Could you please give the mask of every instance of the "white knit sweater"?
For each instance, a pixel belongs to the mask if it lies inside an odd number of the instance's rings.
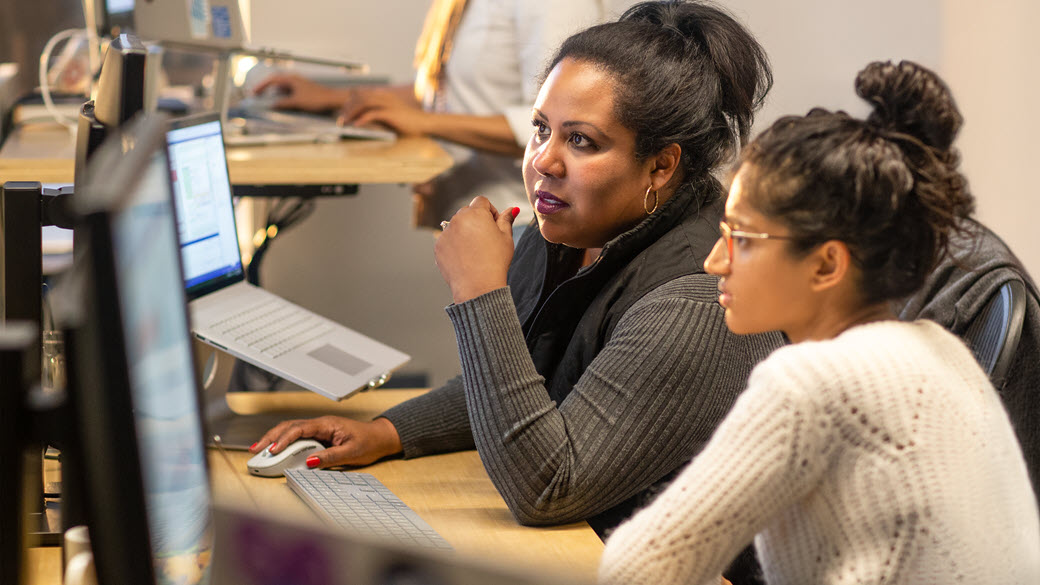
[[[1019,447],[998,396],[962,341],[931,322],[885,321],[852,328],[831,341],[801,343],[777,350],[754,370],[746,390],[704,450],[654,503],[617,529],[607,542],[600,569],[601,582],[616,584],[715,583],[731,559],[753,539],[769,584],[902,583],[1040,585],[1040,521]]]

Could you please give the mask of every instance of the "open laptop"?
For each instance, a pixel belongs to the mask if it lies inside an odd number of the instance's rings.
[[[368,68],[360,63],[297,54],[292,52],[252,45],[238,0],[164,0],[132,2],[134,29],[142,39],[160,41],[168,45],[237,53],[263,59],[283,60],[320,65],[362,73]],[[228,145],[247,146],[298,143],[333,142],[343,139],[357,139],[391,141],[396,140],[396,134],[388,129],[377,127],[340,126],[330,117],[275,111],[256,100],[248,98],[227,113],[228,126],[225,130],[225,141]],[[218,109],[227,108],[228,95],[218,96]]]
[[[312,143],[335,142],[341,139],[356,139],[390,141],[396,140],[396,134],[388,129],[369,126],[340,125],[333,119],[326,116],[296,112],[286,112],[274,110],[271,106],[258,105],[260,101],[250,100],[248,104],[230,108],[228,112],[228,128],[224,138],[228,146],[246,146],[295,143]]]
[[[216,113],[175,120],[166,134],[178,221],[178,232],[193,333],[198,339],[305,388],[334,400],[340,400],[358,390],[380,386],[393,371],[410,358],[405,354],[246,282],[237,235],[221,125]]]

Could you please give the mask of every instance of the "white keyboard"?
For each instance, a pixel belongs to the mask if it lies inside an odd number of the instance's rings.
[[[236,341],[269,357],[276,358],[313,340],[322,337],[332,330],[332,326],[314,314],[276,298],[251,307],[239,313],[232,315],[213,325],[213,329],[223,335],[232,337]]]
[[[324,520],[351,532],[358,533],[411,546],[440,549],[452,549],[451,545],[375,477],[366,473],[325,470],[291,469],[284,472],[289,487]]]

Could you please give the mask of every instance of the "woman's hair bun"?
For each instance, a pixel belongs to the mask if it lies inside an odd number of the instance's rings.
[[[874,107],[866,122],[886,130],[904,133],[913,136],[925,144],[940,151],[948,151],[963,121],[949,89],[939,76],[929,69],[910,61],[902,61],[897,64],[889,62],[872,62],[857,75],[855,83],[856,93]]]

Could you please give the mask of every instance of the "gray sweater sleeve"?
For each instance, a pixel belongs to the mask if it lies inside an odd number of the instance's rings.
[[[705,443],[742,388],[754,360],[749,345],[757,342],[729,334],[717,298],[716,279],[703,274],[681,278],[659,287],[634,304],[619,321],[609,342],[592,362],[561,405],[551,401],[528,352],[508,287],[448,308],[459,343],[466,402],[475,443],[487,471],[518,521],[523,524],[557,524],[585,519],[621,503],[690,459]]]
[[[402,443],[404,458],[412,458],[436,453],[474,449],[474,444],[466,408],[466,403],[461,375],[449,380],[444,386],[407,401],[388,410],[380,415],[394,424]]]

